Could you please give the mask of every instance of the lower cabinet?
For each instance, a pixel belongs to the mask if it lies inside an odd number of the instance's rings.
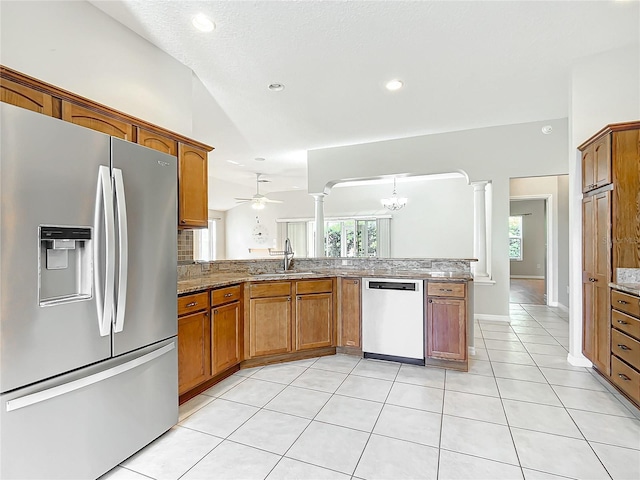
[[[255,298],[250,299],[250,356],[254,357],[292,352],[291,331],[291,321],[292,307],[291,296],[279,296],[277,297]]]
[[[462,283],[447,283],[427,282],[426,325],[426,357],[435,359],[459,361],[467,361],[467,316],[466,285]]]
[[[338,346],[345,347],[361,348],[361,283],[360,279],[348,278],[340,278],[339,300],[340,310],[338,338]]]
[[[253,283],[248,286],[249,308],[248,317],[249,329],[248,336],[249,354],[251,358],[274,355],[334,346],[334,312],[333,279],[319,279],[281,282],[267,282]]]
[[[178,358],[179,394],[182,394],[209,379],[211,374],[210,349],[210,320],[208,310],[183,316],[178,318]]]
[[[296,349],[297,351],[315,348],[328,347],[332,346],[333,302],[333,297],[332,293],[320,293],[318,294],[300,295],[296,296],[296,313],[295,317]]]
[[[230,304],[212,308],[211,323],[211,366],[212,374],[215,375],[237,364],[241,361],[241,340],[240,305],[237,301]]]

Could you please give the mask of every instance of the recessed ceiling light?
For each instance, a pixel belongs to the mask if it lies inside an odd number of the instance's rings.
[[[266,161],[265,160],[265,158],[259,157],[257,157],[253,160],[260,162]]]
[[[386,83],[385,87],[389,90],[392,91],[398,90],[403,87],[403,82],[399,80],[395,79]]]
[[[553,129],[551,125],[544,125],[541,130],[543,134],[545,134],[547,135],[552,133]]]
[[[215,26],[214,22],[210,20],[207,16],[202,13],[199,13],[192,18],[192,23],[194,27],[201,31],[206,32],[210,32],[214,30]]]
[[[235,165],[240,165],[239,162],[238,162],[231,160],[227,160],[227,164],[228,163]]]
[[[272,91],[280,91],[284,90],[284,84],[278,83],[273,83],[268,86],[268,89]]]
[[[300,189],[300,187],[298,186],[292,186],[293,189]]]

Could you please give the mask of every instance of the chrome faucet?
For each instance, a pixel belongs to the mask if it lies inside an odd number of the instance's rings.
[[[284,253],[283,264],[283,268],[285,272],[289,269],[291,261],[294,255],[294,253],[292,249],[291,243],[289,238],[286,238],[284,246],[284,250],[283,255]]]

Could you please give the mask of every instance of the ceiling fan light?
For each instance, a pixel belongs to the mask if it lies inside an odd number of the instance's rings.
[[[263,210],[265,207],[265,203],[261,202],[257,201],[259,202],[254,201],[253,203],[252,201],[252,209],[257,210]]]

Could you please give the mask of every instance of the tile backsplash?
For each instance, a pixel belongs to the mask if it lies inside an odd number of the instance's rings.
[[[178,262],[185,261],[193,261],[193,230],[178,230],[177,242],[178,248]]]

